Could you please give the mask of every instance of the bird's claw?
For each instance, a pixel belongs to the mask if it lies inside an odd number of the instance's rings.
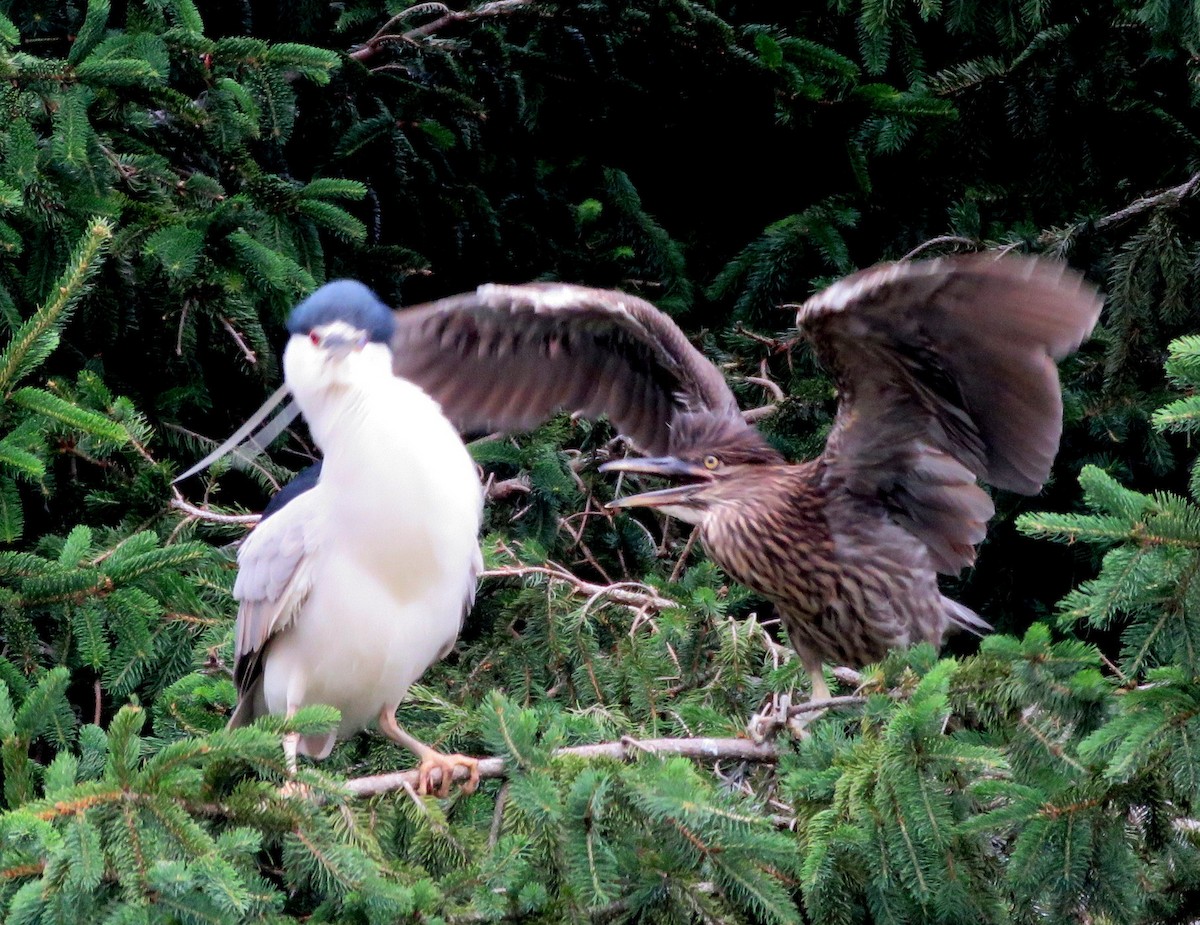
[[[774,736],[779,730],[786,728],[799,739],[806,738],[809,734],[807,728],[815,719],[822,715],[824,711],[791,714],[791,693],[774,693],[761,711],[750,717],[747,724],[747,733],[753,741],[760,744]]]
[[[787,723],[787,716],[791,698],[789,693],[773,693],[767,703],[760,711],[749,718],[747,725],[747,733],[754,742],[760,744],[773,737],[778,730]]]
[[[423,756],[418,768],[418,784],[416,789],[419,796],[432,795],[443,798],[449,795],[450,787],[455,775],[456,768],[465,767],[468,772],[468,779],[462,784],[461,791],[466,794],[472,793],[477,789],[480,779],[478,759],[460,754],[443,754],[439,752],[430,752]]]

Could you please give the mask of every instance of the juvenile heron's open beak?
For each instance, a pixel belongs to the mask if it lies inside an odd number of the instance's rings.
[[[603,472],[625,472],[657,476],[670,479],[686,479],[686,484],[636,494],[613,500],[605,506],[611,509],[635,507],[658,507],[683,504],[695,500],[711,484],[713,477],[712,472],[702,466],[672,457],[632,458],[611,461],[598,467]]]

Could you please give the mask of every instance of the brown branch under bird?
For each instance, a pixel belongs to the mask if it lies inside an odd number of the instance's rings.
[[[842,280],[800,306],[797,322],[838,384],[838,412],[824,452],[815,460],[789,464],[743,416],[721,373],[662,311],[630,294],[560,284],[486,285],[471,293],[397,311],[392,347],[395,372],[431,394],[460,429],[509,431],[533,427],[558,409],[608,417],[622,434],[648,457],[610,461],[601,469],[665,477],[679,484],[613,501],[614,508],[653,507],[697,525],[709,556],[731,575],[773,602],[811,678],[813,698],[829,697],[821,663],[858,666],[879,660],[890,649],[924,641],[940,645],[948,629],[985,633],[988,623],[938,590],[937,573],[954,574],[972,563],[994,506],[980,483],[1029,495],[1040,491],[1056,454],[1062,429],[1062,400],[1055,362],[1075,350],[1096,323],[1103,302],[1096,289],[1063,265],[1034,257],[974,255],[877,266]]]

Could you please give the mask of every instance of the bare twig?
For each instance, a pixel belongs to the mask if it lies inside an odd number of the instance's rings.
[[[744,738],[696,738],[676,739],[666,738],[638,740],[627,737],[619,741],[561,748],[552,752],[555,757],[571,756],[585,760],[605,759],[627,761],[642,753],[670,756],[679,756],[702,761],[735,760],[769,764],[778,761],[778,751],[772,743],[756,743]],[[345,786],[356,797],[376,796],[416,785],[419,771],[413,770],[350,779]],[[487,756],[479,761],[479,774],[482,779],[505,778],[508,773],[504,758]],[[466,780],[470,773],[465,766],[455,766],[454,781]]]
[[[781,386],[770,378],[767,368],[767,362],[764,357],[760,365],[760,376],[744,376],[744,381],[760,386],[772,396],[772,401],[766,405],[743,411],[742,416],[747,423],[753,423],[766,417],[775,412],[786,397],[785,393]]]
[[[791,351],[801,340],[801,335],[795,334],[782,339],[765,336],[745,328],[739,324],[734,329],[737,334],[767,346],[772,353],[782,353]],[[799,304],[786,304],[780,307],[793,309],[798,308]]]
[[[792,704],[788,694],[774,694],[771,698],[771,705],[752,718],[750,722],[750,734],[758,741],[765,741],[772,738],[785,727],[790,728],[799,736],[804,734],[805,722],[797,722],[799,717],[809,714],[815,714],[813,720],[830,708],[860,705],[867,701],[866,697],[857,695],[837,696],[816,700],[810,700]]]
[[[1141,197],[1118,211],[1094,220],[1076,225],[1077,230],[1091,229],[1097,231],[1105,230],[1155,208],[1177,206],[1185,199],[1193,195],[1200,186],[1200,171],[1183,183],[1151,196]]]
[[[648,586],[628,581],[612,585],[600,585],[585,581],[564,568],[553,563],[542,566],[528,565],[504,566],[485,570],[479,574],[481,578],[519,578],[540,575],[571,585],[575,590],[592,598],[606,597],[616,603],[638,609],[648,607],[662,609],[677,606],[676,602],[661,596]]]
[[[411,42],[428,37],[456,23],[466,22],[513,13],[524,7],[529,6],[532,0],[493,0],[472,9],[457,11],[451,10],[443,3],[421,3],[413,6],[392,17],[371,39],[349,53],[349,57],[360,62],[366,62],[372,59],[388,44]],[[428,12],[441,12],[441,16],[421,26],[399,33],[395,31],[404,21],[412,16]]]
[[[224,328],[225,328],[241,351],[247,362],[252,365],[257,364],[257,355],[247,344],[240,333],[236,330],[230,321],[221,314],[217,317]]]
[[[513,494],[527,494],[532,490],[527,475],[520,475],[512,478],[496,481],[490,475],[485,487],[485,496],[488,501],[504,499]]]
[[[215,523],[228,524],[241,524],[250,525],[255,524],[261,519],[261,515],[254,514],[240,515],[221,514],[192,504],[180,497],[173,497],[170,502],[171,507],[182,511],[190,517],[197,519]]]
[[[488,841],[489,849],[494,849],[499,840],[502,829],[503,816],[509,792],[509,785],[507,781],[501,788],[497,796],[493,814],[493,819],[490,827]]]
[[[177,331],[176,356],[182,356],[183,350],[183,341],[185,328],[188,315],[192,305],[192,300],[188,299],[184,301]]]
[[[744,377],[747,382],[758,385],[771,393],[777,403],[785,399],[785,393],[780,385],[764,375],[762,376],[750,376]]]
[[[682,575],[686,561],[692,550],[700,534],[700,528],[697,524],[693,529],[682,551],[673,568],[669,578],[670,583],[677,582]]]
[[[788,718],[814,712],[819,712],[832,708],[844,706],[861,705],[867,701],[867,697],[855,695],[846,695],[842,696],[835,696],[819,700],[812,700],[790,705],[787,711]]]
[[[778,405],[774,403],[761,406],[755,408],[742,411],[742,417],[745,422],[750,423],[754,423],[775,413],[778,409]]]
[[[973,250],[979,250],[982,246],[980,242],[973,239],[957,235],[942,235],[923,242],[900,258],[900,262],[913,260],[919,255],[928,250],[946,245],[953,245],[956,250],[962,248]]]

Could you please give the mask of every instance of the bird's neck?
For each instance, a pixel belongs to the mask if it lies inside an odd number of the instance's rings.
[[[390,366],[390,355],[383,345],[369,344],[361,352],[348,357],[331,373],[322,372],[320,378],[309,375],[310,369],[301,366],[288,382],[315,441],[326,457],[337,455],[362,428],[370,426],[375,407],[394,401],[393,386],[396,381]],[[392,407],[396,424],[382,419],[376,426],[395,426],[407,417],[405,407]]]

